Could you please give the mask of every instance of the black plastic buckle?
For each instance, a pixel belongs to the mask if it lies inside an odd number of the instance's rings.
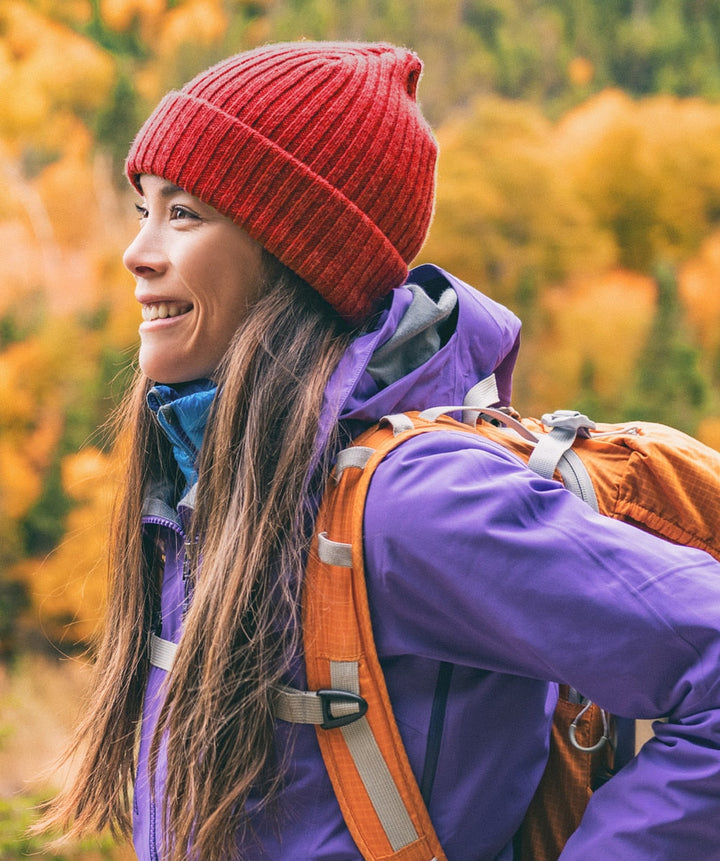
[[[364,698],[348,691],[333,689],[325,689],[315,692],[320,699],[323,717],[323,722],[319,725],[324,729],[333,729],[351,724],[364,716],[368,708],[368,703]],[[358,711],[335,717],[331,712],[331,706],[339,702],[354,704],[358,706]]]

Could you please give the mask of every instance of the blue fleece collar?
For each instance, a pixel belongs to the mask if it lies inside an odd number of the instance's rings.
[[[148,392],[147,399],[148,406],[156,414],[159,424],[171,443],[176,461],[190,488],[198,481],[197,466],[198,455],[202,445],[209,411],[216,392],[216,385],[210,379],[201,380],[174,385],[157,384]]]

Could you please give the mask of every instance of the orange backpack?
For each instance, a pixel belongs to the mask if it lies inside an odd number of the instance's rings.
[[[543,475],[558,478],[601,513],[625,521],[677,543],[699,547],[720,559],[720,508],[717,504],[720,454],[676,430],[650,423],[596,426],[576,413],[560,413],[522,422],[503,411],[485,409],[471,413],[457,406],[387,417],[341,452],[318,514],[315,537],[307,565],[304,599],[304,648],[309,691],[282,688],[277,690],[276,713],[280,719],[315,724],[322,754],[347,825],[363,857],[369,861],[439,861],[445,858],[410,765],[396,724],[374,642],[365,583],[363,555],[363,516],[366,495],[374,470],[390,450],[414,436],[429,432],[479,433],[509,449]],[[534,861],[556,859],[581,818],[599,772],[612,769],[612,744],[601,744],[611,736],[607,714],[561,687],[546,771],[516,839],[516,857]],[[460,408],[472,424],[461,424],[443,414]]]

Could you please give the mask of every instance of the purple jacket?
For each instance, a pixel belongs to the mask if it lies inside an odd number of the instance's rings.
[[[582,824],[562,854],[564,861],[611,858],[632,861],[720,857],[720,566],[702,552],[677,547],[600,515],[555,483],[538,478],[509,453],[474,435],[438,433],[419,436],[392,452],[376,471],[366,506],[366,574],[378,648],[399,727],[414,771],[421,780],[434,693],[441,661],[453,664],[444,728],[430,806],[431,818],[450,861],[511,860],[511,842],[543,770],[556,688],[546,680],[568,683],[616,714],[639,718],[666,717],[637,757],[594,795]],[[391,412],[462,402],[468,388],[495,369],[502,401],[508,402],[520,324],[510,312],[433,266],[413,270],[409,282],[425,289],[400,287],[377,330],[354,341],[327,388],[324,428],[339,416],[356,431]],[[264,853],[254,847],[246,857],[293,861],[356,861],[361,857],[345,827],[317,746],[314,728],[278,725],[278,745],[295,732],[293,763],[282,798],[284,817],[280,838],[259,813],[255,825]],[[157,859],[159,815],[148,792],[146,756],[166,672],[152,668],[146,693],[135,803],[135,846],[140,860]],[[169,536],[163,600],[163,638],[179,640],[182,605],[182,519],[157,500],[148,502],[146,522],[158,524]]]

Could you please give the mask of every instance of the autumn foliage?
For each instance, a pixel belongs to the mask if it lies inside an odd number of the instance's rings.
[[[420,93],[441,145],[437,215],[420,261],[433,260],[514,309],[524,320],[524,334],[514,405],[528,415],[559,407],[582,408],[609,422],[633,417],[666,421],[720,445],[720,103],[720,72],[712,65],[703,27],[720,28],[712,13],[700,21],[692,10],[703,4],[668,3],[693,39],[679,40],[672,56],[648,41],[643,55],[628,35],[636,25],[609,3],[605,12],[616,36],[613,51],[593,40],[592,17],[600,4],[495,2],[355,3],[265,0],[0,0],[0,341],[0,651],[9,652],[19,641],[60,643],[66,649],[91,641],[102,615],[104,538],[119,466],[110,433],[103,429],[132,366],[138,317],[120,254],[134,232],[131,195],[122,178],[122,159],[137,126],[162,93],[226,54],[275,38],[384,38],[412,45],[427,61]]]

